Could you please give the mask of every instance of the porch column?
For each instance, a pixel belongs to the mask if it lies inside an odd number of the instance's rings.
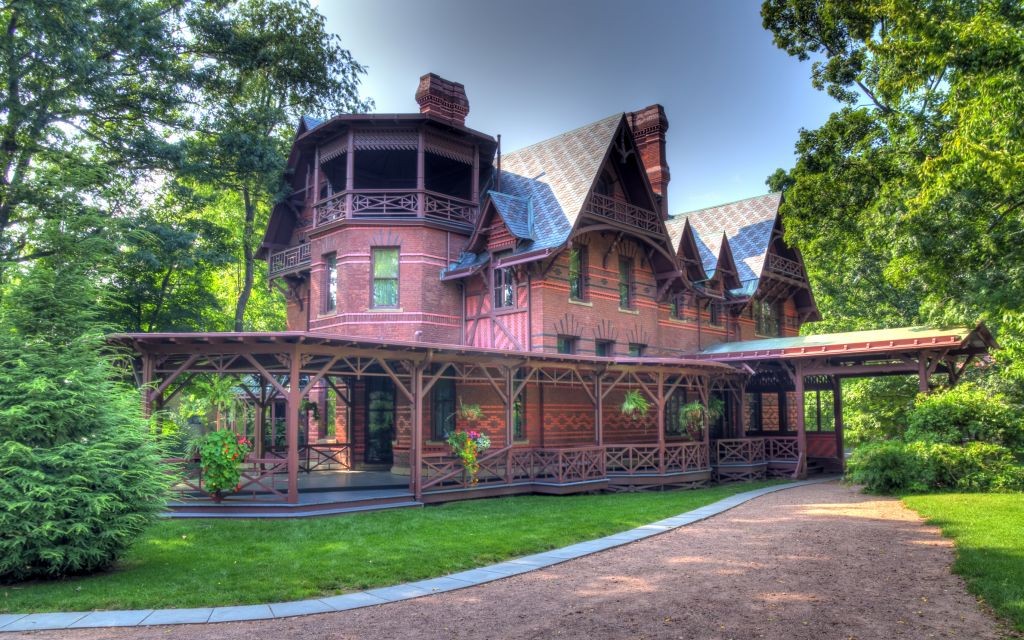
[[[261,374],[257,374],[259,385],[259,400],[255,403],[256,411],[254,417],[254,452],[256,458],[264,458],[264,450],[263,438],[266,398],[266,387]]]
[[[286,402],[286,429],[288,492],[288,503],[298,503],[298,475],[299,465],[298,434],[299,408],[301,401],[300,370],[300,352],[296,347],[290,355],[289,384]]]
[[[422,486],[421,477],[423,442],[423,397],[424,393],[423,380],[424,365],[417,364],[412,367],[411,378],[412,396],[411,400],[412,408],[411,424],[412,434],[412,450],[410,470],[410,477],[415,500],[419,501],[422,497]]]
[[[806,476],[807,453],[807,443],[805,427],[805,388],[804,383],[803,366],[798,361],[795,365],[794,380],[797,408],[796,415],[797,427],[798,457],[797,465],[793,475],[794,478],[802,478]]]
[[[152,415],[153,395],[153,391],[151,388],[153,381],[155,364],[153,355],[146,354],[142,356],[141,389],[143,418],[149,419]]]
[[[710,469],[713,460],[717,463],[717,452],[712,452],[710,445],[710,425],[705,411],[705,413],[702,418],[703,426],[703,441],[707,452],[708,458],[707,462]],[[702,403],[706,409],[709,401],[709,396],[710,376],[700,376],[698,379],[700,385],[698,391]]]
[[[918,356],[919,389],[920,393],[928,393],[930,388],[929,382],[928,358],[926,352],[921,352]]]
[[[505,446],[511,446],[514,440],[514,398],[513,396],[514,392],[512,367],[505,367]]]
[[[603,446],[603,387],[602,382],[603,372],[594,371],[594,414],[596,437],[597,446]]]
[[[345,214],[349,218],[352,214],[353,197],[352,192],[354,188],[354,133],[350,127],[347,139],[346,162],[346,179]],[[314,196],[319,197],[319,192]]]
[[[843,426],[842,397],[842,382],[840,376],[833,376],[832,380],[833,392],[833,404],[834,426],[837,456],[840,463],[840,470],[845,471],[844,441]]]
[[[657,383],[657,395],[656,399],[657,409],[657,430],[659,455],[658,462],[659,474],[664,476],[665,470],[665,406],[666,402],[664,386],[664,380],[665,376],[664,372],[659,372]]]

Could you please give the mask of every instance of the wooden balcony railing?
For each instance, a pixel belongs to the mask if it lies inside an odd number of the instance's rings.
[[[425,190],[388,190],[361,189],[340,192],[315,204],[314,228],[345,220],[384,218],[395,219],[412,219],[420,217],[471,225],[475,222],[478,208],[475,203],[451,196]]]
[[[603,447],[566,448],[562,449],[515,449],[507,447],[488,452],[477,460],[480,466],[475,486],[463,468],[460,460],[447,454],[424,456],[421,470],[422,488],[425,492],[453,489],[481,488],[490,486],[529,482],[563,484],[600,480],[606,478]]]
[[[311,263],[310,245],[307,242],[278,252],[272,253],[268,261],[269,278],[272,278],[292,273],[301,271],[308,268]]]
[[[596,217],[607,219],[622,225],[653,233],[659,233],[662,225],[661,216],[656,212],[639,207],[618,199],[595,193],[592,194],[585,207],[585,212]]]
[[[715,460],[718,465],[739,465],[762,464],[765,459],[765,438],[743,438],[739,439],[717,439],[714,444],[716,453]]]
[[[791,462],[796,463],[799,459],[799,449],[797,437],[765,437],[765,453],[767,461],[780,462]]]
[[[769,254],[766,259],[765,265],[765,269],[770,272],[795,280],[804,281],[803,269],[801,265],[796,261],[785,258],[776,254]]]

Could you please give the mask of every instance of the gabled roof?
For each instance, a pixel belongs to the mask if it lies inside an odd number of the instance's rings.
[[[301,122],[305,130],[299,132],[309,131],[316,128],[323,124],[325,120],[323,120],[306,115],[301,116]]]
[[[489,190],[488,194],[495,210],[501,218],[512,235],[521,240],[533,240],[533,224],[534,226],[532,200]]]
[[[673,218],[684,217],[688,219],[697,237],[704,266],[710,276],[717,266],[712,262],[718,255],[723,232],[728,239],[736,265],[739,278],[742,282],[756,281],[760,278],[782,197],[782,193],[773,193],[678,215]]]
[[[700,250],[696,235],[688,219],[684,216],[669,217],[665,222],[667,231],[678,260],[692,281],[698,281],[709,279]]]

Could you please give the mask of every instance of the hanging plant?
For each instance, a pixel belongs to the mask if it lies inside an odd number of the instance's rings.
[[[706,406],[697,401],[687,403],[680,408],[679,418],[681,427],[685,430],[689,437],[694,440],[702,440],[705,422],[714,422],[724,413],[725,402],[719,398],[711,398]]]
[[[635,420],[646,416],[650,408],[650,403],[646,396],[637,390],[628,390],[625,395],[623,402],[620,408],[621,413],[625,416]]]
[[[303,399],[300,404],[299,409],[300,414],[305,413],[308,415],[311,414],[314,420],[320,420],[318,403],[308,399]]]
[[[479,404],[464,404],[460,397],[459,402],[459,416],[464,420],[473,424],[483,418],[483,412]]]

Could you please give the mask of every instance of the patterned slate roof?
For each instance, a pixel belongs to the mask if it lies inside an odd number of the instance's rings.
[[[674,216],[671,220],[670,230],[676,226],[681,234],[681,219],[688,218],[695,235],[705,269],[710,277],[715,269],[723,234],[727,237],[737,267],[739,278],[746,286],[749,281],[757,281],[760,277],[781,200],[781,193],[773,193]]]
[[[524,198],[494,191],[487,192],[497,212],[502,219],[512,235],[521,240],[533,240],[532,199]]]
[[[305,126],[307,131],[314,129],[324,123],[324,121],[307,115],[303,115],[302,118],[303,123]]]

